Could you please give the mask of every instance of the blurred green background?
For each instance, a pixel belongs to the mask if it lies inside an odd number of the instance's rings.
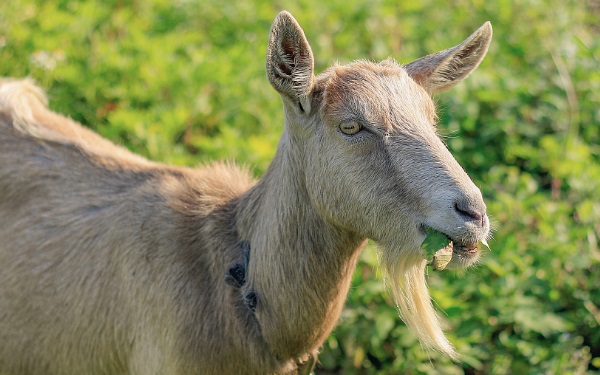
[[[440,129],[450,149],[483,191],[495,229],[490,252],[477,267],[460,276],[447,271],[428,275],[431,292],[446,322],[448,335],[463,357],[459,365],[423,349],[403,325],[382,282],[375,249],[363,253],[341,321],[324,346],[316,374],[577,374],[598,372],[600,362],[600,0],[511,0],[397,1],[305,0],[287,4],[281,1],[149,0],[7,0],[0,3],[0,76],[33,77],[48,93],[51,108],[74,118],[112,140],[154,160],[190,166],[212,159],[229,159],[252,166],[260,177],[275,151],[283,120],[280,100],[265,78],[264,63],[268,32],[273,18],[282,8],[292,12],[304,28],[314,52],[318,73],[335,61],[345,63],[358,58],[380,60],[390,56],[405,64],[420,56],[456,45],[487,20],[492,22],[495,36],[487,57],[477,71],[462,84],[436,97],[440,113]]]

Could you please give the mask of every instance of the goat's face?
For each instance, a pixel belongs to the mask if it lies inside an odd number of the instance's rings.
[[[276,20],[272,28],[267,61],[267,73],[272,84],[283,96],[286,118],[286,135],[290,140],[288,147],[300,148],[307,186],[312,202],[322,215],[338,226],[398,249],[418,249],[425,236],[425,228],[430,227],[447,235],[454,243],[455,253],[451,265],[457,268],[470,265],[478,259],[477,243],[488,236],[489,222],[481,193],[451,155],[436,133],[435,106],[429,94],[449,88],[464,78],[476,68],[487,51],[491,36],[491,27],[487,23],[459,46],[425,57],[403,67],[390,59],[380,63],[358,62],[345,66],[335,66],[314,78],[312,53],[301,29],[291,15],[283,12]]]
[[[453,349],[444,338],[430,303],[422,274],[425,264],[420,248],[427,226],[441,232],[454,242],[454,253],[450,266],[461,268],[472,264],[480,257],[476,245],[489,235],[489,222],[481,193],[452,156],[438,136],[435,128],[436,116],[431,94],[449,88],[469,75],[480,63],[487,51],[491,37],[491,27],[488,22],[460,45],[402,66],[389,59],[380,63],[358,62],[345,66],[335,66],[318,76],[314,77],[312,52],[301,28],[288,13],[281,12],[272,27],[267,58],[267,74],[272,85],[281,94],[284,104],[286,123],[282,146],[291,148],[304,175],[306,188],[312,204],[322,216],[339,228],[376,240],[383,248],[382,263],[390,276],[396,300],[408,325],[412,327],[424,343],[453,356]]]
[[[430,227],[445,234],[454,241],[455,255],[451,264],[456,268],[470,265],[479,257],[476,244],[487,236],[489,228],[485,205],[480,192],[449,152],[436,133],[436,121],[435,106],[428,93],[410,77],[406,70],[389,59],[379,64],[360,62],[343,67],[333,67],[317,81],[316,88],[323,91],[314,105],[312,121],[303,122],[315,125],[305,134],[306,144],[305,166],[307,186],[316,207],[331,221],[342,227],[398,249],[418,249],[424,238],[424,227]],[[298,123],[302,116],[298,114]]]

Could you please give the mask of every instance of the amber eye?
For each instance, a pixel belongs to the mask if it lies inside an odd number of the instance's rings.
[[[355,134],[361,130],[361,126],[356,122],[346,122],[339,125],[339,128],[344,134],[351,135]]]

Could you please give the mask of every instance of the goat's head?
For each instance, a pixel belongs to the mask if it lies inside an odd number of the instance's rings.
[[[435,107],[430,95],[449,88],[469,75],[480,63],[487,51],[492,35],[491,24],[486,23],[460,45],[425,57],[403,66],[390,59],[377,63],[361,61],[345,66],[334,66],[318,76],[314,77],[312,52],[301,28],[289,13],[283,12],[277,16],[271,31],[267,60],[267,72],[270,82],[283,98],[286,122],[282,147],[293,147],[305,174],[306,187],[312,203],[320,214],[339,228],[373,239],[382,247],[382,261],[404,319],[426,345],[454,356],[454,350],[444,337],[432,307],[424,278],[425,261],[420,249],[427,227],[440,231],[454,241],[453,267],[460,268],[472,265],[478,258],[477,244],[489,235],[489,222],[481,193],[450,153],[437,134]]]

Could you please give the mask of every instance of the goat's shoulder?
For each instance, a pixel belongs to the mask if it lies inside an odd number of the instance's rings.
[[[83,182],[80,178],[75,185],[82,186],[86,185],[93,190],[99,185],[141,186],[146,194],[163,196],[178,210],[185,211],[192,207],[201,207],[208,211],[240,195],[252,186],[254,182],[248,170],[230,163],[221,162],[195,168],[174,167],[150,161],[113,143],[78,123],[47,108],[47,101],[44,92],[30,80],[0,79],[0,144],[4,144],[0,158],[0,166],[5,165],[5,174],[12,175],[29,173],[39,179],[51,172],[65,179],[67,174],[85,176]],[[20,161],[21,167],[14,167],[16,161]],[[138,188],[126,190],[141,192]]]
[[[161,191],[167,198],[172,207],[183,213],[201,213],[196,210],[207,212],[238,198],[254,185],[255,181],[247,169],[228,162],[216,162],[195,168],[184,168],[166,167],[162,168]]]

